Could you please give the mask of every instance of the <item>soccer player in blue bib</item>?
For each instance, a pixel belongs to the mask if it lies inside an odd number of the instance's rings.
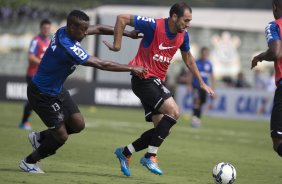
[[[192,80],[193,96],[193,118],[192,116],[191,126],[196,128],[200,126],[201,126],[201,121],[202,107],[206,102],[207,97],[206,93],[202,88],[201,90],[200,85],[197,79],[191,75]],[[215,87],[215,78],[213,74],[213,68],[212,64],[208,58],[209,54],[209,51],[207,47],[202,47],[200,51],[200,58],[196,60],[196,64],[202,78],[204,82],[208,85],[210,80],[211,84],[211,87],[214,91]]]
[[[30,133],[28,137],[33,148],[33,152],[21,161],[19,166],[24,171],[32,173],[44,173],[36,163],[40,160],[54,154],[67,140],[70,134],[78,133],[84,129],[85,125],[84,120],[77,106],[72,99],[67,91],[63,89],[63,84],[66,79],[76,68],[79,65],[94,67],[102,70],[122,72],[131,72],[141,77],[146,73],[146,69],[143,67],[123,65],[110,61],[105,61],[89,55],[79,44],[86,35],[101,34],[111,35],[115,32],[112,27],[103,25],[89,26],[89,17],[83,12],[79,10],[74,10],[67,16],[67,26],[59,29],[54,35],[49,46],[42,59],[37,72],[28,86],[27,93],[28,99],[33,109],[37,113],[48,129],[38,133],[34,132]],[[124,31],[123,35],[133,38],[138,38],[138,31]]]

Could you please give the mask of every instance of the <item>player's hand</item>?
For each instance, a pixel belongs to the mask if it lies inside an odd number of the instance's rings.
[[[147,73],[148,73],[148,69],[140,66],[132,66],[132,70],[131,71],[141,79],[144,79]]]
[[[120,51],[120,47],[116,47],[112,44],[108,43],[107,41],[103,41],[103,42],[109,49],[110,50],[116,52]]]
[[[143,38],[143,35],[139,35],[140,31],[136,30],[132,30],[132,32],[131,30],[127,36],[133,39],[136,39]]]
[[[211,101],[214,101],[217,97],[216,93],[215,92],[213,96],[211,96]]]
[[[259,55],[256,56],[252,59],[251,68],[252,69],[257,66],[257,63],[262,61],[259,57]]]
[[[201,85],[201,88],[206,91],[206,94],[207,92],[210,96],[214,96],[215,93],[214,92],[210,87],[205,84]]]

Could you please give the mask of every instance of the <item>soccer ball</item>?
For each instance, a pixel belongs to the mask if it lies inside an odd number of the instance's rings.
[[[222,162],[214,166],[212,173],[212,175],[216,184],[233,184],[235,182],[236,178],[236,172],[235,167],[230,164],[225,162]]]

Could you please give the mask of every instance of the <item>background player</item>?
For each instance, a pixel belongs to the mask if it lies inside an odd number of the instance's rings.
[[[33,38],[30,44],[28,54],[28,66],[26,76],[26,82],[29,83],[36,72],[38,68],[38,66],[50,42],[50,38],[49,40],[50,34],[51,22],[47,19],[45,19],[40,22],[40,33]],[[24,107],[22,119],[19,125],[19,128],[30,130],[32,129],[31,124],[29,121],[29,118],[31,114],[32,110],[30,103],[27,100],[24,105]]]
[[[202,108],[205,103],[207,98],[206,91],[201,88],[199,83],[197,79],[191,75],[188,76],[190,76],[188,80],[190,79],[191,80],[187,83],[192,84],[193,94],[193,116],[191,122],[192,127],[199,127],[201,124],[201,120]],[[215,77],[214,77],[212,64],[209,60],[208,57],[209,55],[209,51],[207,47],[202,47],[200,53],[200,58],[196,60],[196,64],[202,78],[204,82],[208,85],[209,83],[209,78],[211,81],[211,87],[214,91],[215,87]]]
[[[212,95],[213,91],[204,83],[195,64],[194,59],[190,52],[189,37],[186,31],[192,19],[192,9],[185,2],[174,4],[170,10],[170,17],[165,19],[156,19],[126,14],[118,16],[115,27],[114,41],[113,45],[106,42],[104,42],[110,50],[119,51],[121,47],[122,35],[123,31],[128,24],[145,35],[141,42],[136,56],[129,64],[134,65],[142,66],[148,69],[145,79],[141,79],[133,73],[131,82],[133,91],[141,101],[145,111],[145,117],[146,121],[153,122],[155,127],[143,133],[137,140],[125,147],[116,149],[115,153],[119,159],[122,171],[126,176],[130,176],[129,159],[132,153],[148,148],[148,152],[141,158],[140,163],[152,172],[159,175],[163,174],[157,163],[156,157],[158,149],[179,117],[179,110],[177,105],[172,96],[171,92],[165,87],[163,82],[165,79],[167,70],[171,60],[175,53],[180,48],[183,59],[186,65],[196,77],[199,81],[201,87],[208,93]]]
[[[29,139],[33,147],[34,151],[20,162],[20,168],[26,172],[35,173],[45,173],[35,164],[40,160],[54,154],[67,140],[70,134],[78,133],[83,130],[85,125],[84,120],[77,106],[72,99],[67,91],[63,89],[63,84],[67,77],[75,70],[78,65],[91,66],[103,70],[124,72],[129,71],[142,78],[145,71],[144,67],[124,65],[105,60],[101,60],[93,56],[89,56],[86,52],[80,45],[80,43],[86,35],[101,34],[113,34],[113,28],[108,26],[99,25],[93,26],[89,26],[89,17],[83,12],[78,10],[74,10],[67,16],[67,26],[61,28],[55,33],[34,77],[28,86],[27,93],[31,106],[48,128],[40,133],[33,132],[29,134]],[[122,33],[128,37],[139,38],[136,31],[130,32],[126,31]]]
[[[274,61],[275,75],[275,82],[277,87],[275,92],[272,112],[271,117],[271,126],[270,124],[271,131],[271,135],[273,143],[273,147],[276,152],[282,157],[282,103],[282,40],[281,42],[282,36],[282,0],[273,0],[272,6],[273,10],[273,14],[275,19],[276,20],[271,22],[267,25],[265,29],[266,39],[268,44],[268,48],[265,52],[261,53],[253,58],[252,62],[251,67],[252,68],[256,67],[258,62],[262,62],[263,60],[268,61]]]

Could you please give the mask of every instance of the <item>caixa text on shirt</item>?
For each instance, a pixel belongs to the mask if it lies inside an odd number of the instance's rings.
[[[171,58],[157,54],[156,53],[153,57],[153,60],[156,61],[163,63],[167,63],[170,64],[172,59],[173,58]]]

